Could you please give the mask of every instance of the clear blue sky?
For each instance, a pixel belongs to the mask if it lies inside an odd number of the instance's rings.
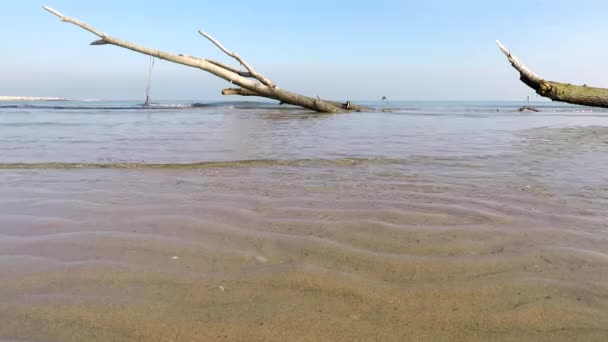
[[[536,72],[550,79],[608,87],[607,1],[540,0],[452,1],[298,1],[129,1],[21,0],[3,2],[0,17],[1,62],[0,67],[0,95],[62,96],[72,98],[142,99],[147,75],[148,57],[113,46],[87,46],[95,37],[82,29],[60,21],[42,9],[41,5],[48,5],[68,15],[82,20],[111,35],[160,49],[231,62],[228,58],[196,32],[203,29],[240,54],[260,71],[284,88],[312,95],[340,99],[377,99],[384,95],[396,100],[520,100],[531,94],[497,49],[494,40],[499,39]],[[158,62],[153,75],[152,96],[156,99],[218,100],[226,83],[198,70],[165,62]]]

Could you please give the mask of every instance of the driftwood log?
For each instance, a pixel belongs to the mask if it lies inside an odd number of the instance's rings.
[[[161,59],[206,71],[239,87],[222,90],[223,95],[257,96],[277,100],[283,103],[303,107],[318,112],[334,113],[339,112],[370,110],[368,108],[352,104],[350,101],[341,102],[324,100],[319,98],[309,97],[281,89],[269,79],[258,72],[242,58],[234,52],[227,49],[218,41],[203,31],[198,32],[225,53],[240,63],[246,70],[241,70],[216,61],[185,55],[171,53],[146,47],[110,36],[77,19],[65,16],[56,10],[44,5],[44,9],[60,18],[62,22],[67,22],[80,27],[92,33],[100,38],[89,45],[104,45],[108,44],[117,46]]]
[[[541,111],[537,109],[532,107],[526,106],[522,106],[515,111],[518,112],[524,112],[528,111],[535,112],[539,112]]]
[[[541,96],[546,97],[552,100],[574,104],[597,107],[608,108],[608,89],[591,87],[584,85],[580,86],[556,82],[552,81],[548,81],[533,72],[516,58],[510,51],[497,41],[499,48],[506,56],[511,64],[520,74],[520,80],[533,89]]]

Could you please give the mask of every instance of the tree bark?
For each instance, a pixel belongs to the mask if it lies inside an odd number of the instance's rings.
[[[527,85],[536,91],[536,93],[551,100],[586,106],[599,107],[608,108],[608,89],[602,88],[589,87],[585,85],[580,86],[544,80],[544,79],[530,70],[514,56],[497,40],[498,47],[506,56],[511,64],[520,74],[520,80]]]
[[[190,56],[171,53],[146,47],[110,36],[79,20],[65,16],[56,10],[44,5],[44,9],[57,16],[64,22],[71,23],[88,31],[101,38],[91,43],[91,45],[103,45],[110,44],[161,59],[195,68],[201,69],[240,87],[236,90],[224,91],[223,94],[228,95],[258,96],[276,100],[285,103],[309,109],[315,111],[332,113],[350,111],[356,111],[371,110],[368,108],[354,105],[347,101],[343,103],[334,101],[329,101],[306,96],[280,89],[266,77],[254,70],[250,65],[234,52],[230,51],[209,35],[201,31],[198,32],[209,40],[224,52],[236,60],[248,70],[243,71],[216,61]]]

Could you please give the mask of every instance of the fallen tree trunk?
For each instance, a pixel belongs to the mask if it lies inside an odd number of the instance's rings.
[[[506,56],[511,64],[520,74],[520,80],[527,85],[536,91],[536,93],[551,100],[587,106],[600,107],[608,108],[608,89],[602,88],[589,87],[585,85],[580,86],[550,81],[545,80],[541,77],[530,70],[514,56],[497,40],[498,47]]]
[[[103,45],[110,44],[168,61],[200,69],[210,73],[240,87],[236,89],[225,89],[221,94],[228,95],[257,96],[277,100],[284,103],[302,107],[315,111],[333,113],[338,112],[370,110],[365,107],[354,105],[348,101],[344,102],[329,101],[302,95],[281,89],[266,77],[256,71],[243,59],[235,53],[227,49],[205,32],[199,30],[199,33],[228,55],[237,61],[248,70],[243,71],[216,61],[186,55],[176,54],[150,48],[129,42],[110,36],[79,20],[65,16],[56,10],[44,5],[44,9],[57,16],[64,22],[71,23],[88,31],[101,38],[91,43],[91,45]]]

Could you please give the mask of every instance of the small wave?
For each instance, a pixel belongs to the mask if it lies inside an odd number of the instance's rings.
[[[46,121],[44,122],[0,122],[0,127],[68,127],[89,126],[99,126],[95,123],[76,123],[58,122]]]
[[[0,108],[31,109],[39,109],[62,110],[143,110],[166,109],[172,109],[191,108],[194,107],[190,104],[182,104],[152,105],[148,106],[138,105],[110,106],[97,106],[93,105],[87,106],[66,106],[44,105],[21,104],[19,105],[6,105],[0,106]]]
[[[150,105],[146,107],[150,109],[160,108],[167,109],[165,108],[174,109],[185,108],[189,108],[196,107],[192,104],[157,104],[155,103]]]
[[[188,163],[159,163],[125,162],[95,163],[48,162],[36,163],[0,163],[0,169],[191,169],[214,168],[250,167],[291,166],[321,166],[325,165],[344,166],[357,165],[369,163],[378,164],[393,164],[403,162],[397,159],[383,158],[342,158],[340,159],[301,159],[287,160],[265,159],[238,160],[232,161],[215,161]]]
[[[276,104],[265,102],[243,101],[235,101],[213,102],[203,103],[199,102],[189,103],[165,103],[153,102],[148,105],[141,103],[134,103],[128,104],[120,103],[114,104],[102,101],[92,100],[83,100],[75,101],[76,103],[71,105],[67,104],[58,105],[52,104],[43,104],[17,103],[0,105],[0,109],[29,109],[52,110],[147,110],[185,109],[194,108],[227,108],[250,109],[274,109],[278,108],[285,109],[299,107],[287,106],[280,106]]]
[[[300,107],[288,105],[280,105],[279,103],[275,103],[258,101],[221,101],[217,102],[213,102],[203,103],[197,102],[192,104],[192,107],[199,108],[218,108],[241,109],[301,109]]]

